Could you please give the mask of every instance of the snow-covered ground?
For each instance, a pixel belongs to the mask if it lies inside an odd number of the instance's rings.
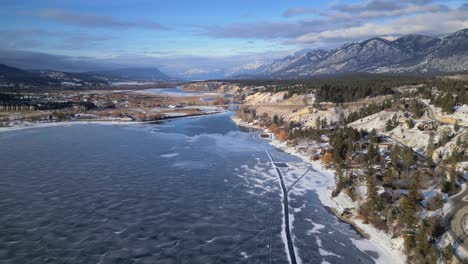
[[[412,148],[418,152],[425,152],[430,138],[430,134],[425,132],[421,131],[415,127],[411,129],[408,128],[406,124],[401,124],[392,130],[383,134],[385,134],[391,137],[404,145]],[[434,136],[434,142],[437,142],[438,137]]]
[[[315,190],[317,193],[323,205],[337,209],[340,213],[349,208],[355,208],[356,204],[350,199],[346,195],[342,194],[335,198],[331,198],[331,193],[335,185],[335,181],[334,172],[323,167],[321,163],[312,161],[306,156],[287,146],[286,143],[282,143],[277,140],[272,140],[271,145],[288,153],[296,156],[300,158],[305,162],[311,164],[313,168],[319,172],[314,174],[314,177],[306,176],[294,187],[294,192],[299,192],[309,190]],[[364,223],[355,217],[353,220],[357,226],[370,235],[370,241],[360,240],[356,240],[355,245],[361,250],[373,250],[379,252],[379,258],[375,260],[378,263],[405,263],[406,257],[403,251],[403,238],[398,238],[392,239],[389,235],[382,231],[377,229],[370,225]]]
[[[468,126],[468,105],[464,104],[466,105],[459,106],[461,107],[456,107],[455,112],[453,115],[454,117],[455,118],[461,121],[460,124],[463,125]]]
[[[429,104],[429,100],[422,100],[430,109],[432,111],[433,115],[434,118],[442,122],[452,123],[452,124],[458,121],[460,125],[464,126],[468,126],[468,105],[464,104],[465,105],[455,107],[455,111],[454,113],[449,115],[444,113],[440,107],[437,107],[433,105]]]
[[[395,114],[396,115],[398,120],[403,117],[403,112],[399,111],[396,112],[383,110],[377,113],[363,118],[349,124],[349,126],[357,129],[361,129],[369,131],[375,128],[378,132],[383,132],[385,129],[386,122],[392,118]]]
[[[312,175],[307,175],[297,183],[291,191],[295,193],[304,193],[308,190],[313,190],[317,193],[322,204],[329,207],[337,209],[340,213],[349,208],[356,208],[356,204],[347,196],[342,194],[335,198],[331,198],[331,193],[335,186],[335,177],[333,171],[325,168],[320,162],[312,161],[307,156],[300,153],[293,148],[286,145],[286,143],[282,143],[275,139],[273,139],[270,144],[276,148],[300,158],[306,163],[313,167],[317,172]],[[354,218],[353,220],[357,226],[370,235],[370,240],[355,240],[354,243],[361,251],[370,250],[378,252],[379,258],[374,260],[378,263],[406,263],[406,257],[403,251],[403,240],[401,237],[392,239],[387,233],[377,229],[370,225],[364,224],[361,220]],[[234,117],[233,121],[242,126],[252,126]],[[314,229],[309,232],[317,232],[321,227],[314,225]],[[305,169],[302,168],[303,171],[296,173],[299,174],[304,173]],[[255,126],[255,128],[262,129],[261,127]],[[327,252],[321,252],[325,254]]]
[[[13,126],[7,127],[0,127],[0,132],[4,132],[18,130],[36,128],[58,127],[60,126],[83,125],[89,124],[110,125],[121,125],[136,124],[143,123],[145,122],[123,121],[113,121],[109,120],[111,121],[77,121],[55,122],[46,122],[42,123],[38,122],[22,122]]]
[[[419,153],[424,154],[426,153],[428,144],[430,140],[431,131],[422,131],[417,128],[418,124],[424,120],[428,119],[413,120],[414,124],[414,128],[409,128],[405,121],[406,119],[402,111],[393,112],[384,110],[372,115],[363,118],[351,123],[350,126],[357,129],[363,129],[369,131],[375,128],[379,132],[384,135],[391,137],[399,143],[412,148]],[[435,143],[439,141],[441,135],[445,132],[456,134],[458,135],[464,133],[461,130],[457,132],[454,131],[454,125],[441,124],[432,132],[434,136],[433,141]],[[435,150],[434,156],[444,156],[451,153],[456,144],[457,137],[455,137],[447,144]],[[396,127],[389,131],[385,131],[386,122],[391,119],[395,114],[399,123]]]

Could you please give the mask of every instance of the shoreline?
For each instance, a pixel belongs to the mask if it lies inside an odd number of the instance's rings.
[[[161,122],[184,118],[192,118],[225,113],[229,111],[219,111],[215,112],[211,112],[199,114],[195,114],[176,116],[168,116],[162,119],[157,120],[145,121],[128,121],[115,119],[103,120],[79,120],[71,121],[73,120],[54,122],[23,122],[12,126],[0,127],[0,133],[5,132],[15,131],[29,129],[35,129],[53,127],[67,126],[76,125],[86,125],[90,124],[103,125],[121,125],[144,124],[148,124]]]
[[[299,158],[310,165],[320,173],[327,176],[329,181],[328,186],[316,190],[320,201],[328,212],[338,218],[338,220],[348,224],[361,236],[368,241],[378,249],[379,258],[374,260],[378,263],[406,263],[406,256],[403,251],[403,240],[401,237],[392,239],[389,235],[381,230],[379,230],[368,224],[365,224],[354,216],[348,217],[343,217],[342,214],[350,202],[343,198],[339,199],[342,194],[334,198],[331,197],[331,193],[335,185],[334,171],[325,168],[321,162],[311,160],[303,154],[297,152],[294,148],[287,146],[285,142],[280,142],[273,136],[270,140],[269,144],[279,150]],[[251,128],[262,131],[268,130],[257,125],[252,125],[245,122],[234,116],[230,117],[235,124],[242,127]],[[364,243],[355,241],[355,246],[364,252],[370,248]]]
[[[340,214],[339,213],[336,208],[325,206],[324,205],[325,208],[329,213],[334,215],[342,222],[350,225],[361,237],[366,239],[369,240],[371,239],[371,236],[363,230],[363,229],[356,225],[356,223],[350,218],[345,217]]]

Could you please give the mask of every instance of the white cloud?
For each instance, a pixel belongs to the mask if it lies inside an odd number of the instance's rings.
[[[293,41],[300,43],[330,42],[349,41],[355,41],[373,37],[401,35],[408,34],[423,34],[436,36],[454,32],[461,29],[468,28],[468,10],[459,10],[451,10],[446,12],[428,13],[405,17],[400,18],[381,23],[366,23],[358,26],[346,28],[339,28],[331,30],[322,31],[317,33],[309,33],[298,37]]]
[[[82,27],[93,28],[114,28],[118,29],[131,28],[141,28],[155,30],[168,29],[158,23],[150,21],[145,20],[133,21],[124,21],[114,17],[105,15],[100,15],[92,13],[87,13],[73,12],[61,9],[57,9],[42,9],[38,11],[38,16],[43,19],[49,20],[64,24]]]

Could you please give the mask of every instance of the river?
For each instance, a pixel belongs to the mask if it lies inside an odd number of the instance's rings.
[[[168,121],[160,124],[138,124],[114,125],[84,124],[0,132],[0,263],[290,263],[290,251],[285,233],[283,194],[276,169],[280,170],[286,188],[290,188],[288,195],[288,218],[293,250],[298,263],[373,263],[378,257],[376,251],[360,249],[355,245],[368,243],[346,224],[339,221],[324,208],[314,190],[305,188],[312,180],[321,185],[319,172],[297,158],[276,150],[252,131],[243,131],[230,120],[230,113]],[[301,186],[302,179],[290,186],[305,173],[308,183]],[[282,166],[276,168],[268,155]]]

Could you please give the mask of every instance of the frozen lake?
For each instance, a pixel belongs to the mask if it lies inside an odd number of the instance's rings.
[[[289,263],[282,234],[283,224],[282,196],[277,176],[267,154],[266,149],[281,166],[286,185],[290,186],[305,172],[320,185],[320,176],[307,164],[294,157],[276,150],[254,132],[241,131],[230,119],[230,113],[217,115],[176,120],[154,125],[107,125],[89,124],[13,131],[0,133],[0,213],[0,263]],[[291,230],[298,260],[302,263],[373,263],[377,253],[356,248],[356,241],[366,242],[346,224],[340,222],[322,206],[315,191],[304,188],[299,180],[289,192]]]
[[[137,92],[141,93],[145,93],[161,95],[174,96],[183,96],[187,97],[194,96],[208,96],[212,97],[217,95],[219,95],[215,93],[203,92],[194,92],[186,91],[178,87],[173,87],[175,88],[161,88],[147,89],[139,91]]]

